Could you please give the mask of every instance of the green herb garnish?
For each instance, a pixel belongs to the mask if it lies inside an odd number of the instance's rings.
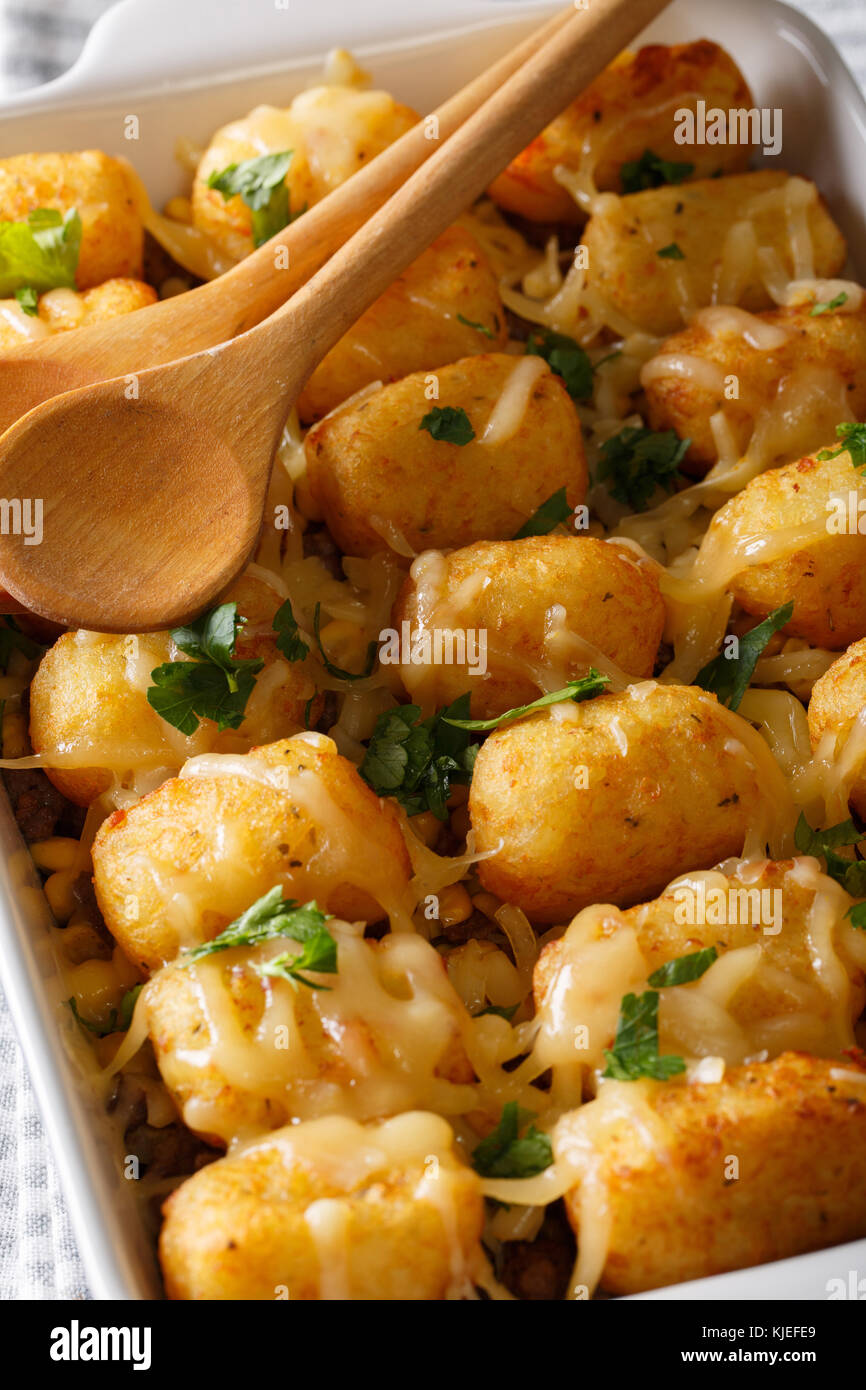
[[[186,966],[211,955],[239,947],[253,947],[263,942],[283,937],[299,942],[305,948],[298,954],[286,953],[254,968],[261,974],[276,976],[305,984],[312,988],[327,988],[305,979],[299,972],[303,970],[314,970],[319,973],[336,973],[337,946],[325,924],[330,918],[312,901],[300,906],[295,900],[283,898],[282,889],[278,884],[255,902],[238,918],[213,939],[182,953],[178,959],[181,966]]]
[[[57,287],[74,288],[82,235],[81,218],[76,210],[69,210],[63,215],[55,209],[39,208],[30,212],[26,220],[18,222],[0,222],[0,296],[9,297],[26,288],[36,295]]]
[[[689,437],[681,440],[673,430],[657,432],[642,427],[628,426],[602,444],[597,472],[598,481],[612,480],[610,490],[614,498],[636,511],[645,510],[652,496],[660,486],[667,492],[673,492],[681,463],[691,444]]]
[[[490,339],[494,339],[496,335],[489,327],[480,322],[470,320],[460,313],[457,313],[457,321],[477,331]]]
[[[542,503],[532,516],[520,528],[512,539],[518,539],[549,534],[553,529],[571,516],[571,508],[566,498],[566,487],[563,486]]]
[[[236,603],[226,603],[205,614],[192,625],[172,630],[171,637],[177,647],[194,660],[165,663],[150,672],[154,685],[147,690],[148,701],[162,718],[188,736],[195,732],[201,719],[208,718],[216,722],[219,730],[238,728],[243,721],[246,704],[255,684],[255,676],[264,664],[261,659],[239,660],[234,655],[238,631],[245,620],[238,616]]]
[[[695,981],[705,973],[718,957],[717,947],[711,946],[666,962],[648,977],[648,984],[655,989],[677,986]]]
[[[866,424],[853,422],[844,422],[836,426],[836,435],[842,441],[837,447],[820,451],[816,456],[818,461],[829,461],[845,452],[849,452],[854,468],[866,468]]]
[[[859,930],[866,931],[866,902],[859,902],[851,906],[845,915],[851,920],[852,925]]]
[[[673,242],[658,250],[656,254],[660,258],[681,261],[685,259],[685,254],[677,243]]]
[[[818,316],[836,309],[847,303],[848,296],[846,292],[841,292],[828,302],[816,302],[810,310],[810,316]]]
[[[834,826],[815,831],[808,823],[802,811],[795,829],[795,847],[803,854],[824,858],[828,875],[840,884],[854,897],[866,896],[866,861],[858,859],[850,860],[836,852],[838,848],[855,845],[864,838],[864,833],[857,828],[851,818]]]
[[[291,663],[302,660],[309,654],[309,647],[300,636],[297,622],[294,617],[290,600],[286,600],[277,611],[273,620],[274,631],[278,634],[276,644],[277,648]]]
[[[531,1123],[521,1138],[520,1131],[533,1116],[531,1112],[518,1107],[517,1102],[507,1102],[503,1107],[498,1127],[476,1146],[472,1154],[472,1166],[482,1177],[506,1179],[529,1178],[545,1170],[554,1161],[550,1137]]]
[[[443,823],[447,818],[447,802],[453,785],[469,785],[478,746],[470,744],[468,734],[452,724],[450,716],[460,717],[469,714],[470,694],[466,693],[428,719],[420,721],[420,708],[413,705],[399,706],[379,716],[365,756],[359,768],[360,774],[378,795],[395,797],[410,816],[430,810]]]
[[[136,1003],[143,986],[141,982],[123,995],[121,1002],[120,1009],[112,1008],[106,1024],[98,1024],[84,1018],[80,1015],[75,997],[71,997],[65,1001],[77,1023],[84,1029],[100,1039],[115,1033],[128,1031]]]
[[[23,313],[29,316],[38,316],[38,297],[36,291],[30,284],[16,289],[14,296]]]
[[[359,672],[353,673],[337,666],[327,657],[320,637],[320,624],[321,604],[317,602],[315,607],[313,624],[315,640],[324,666],[328,673],[337,679],[348,681],[355,681],[369,678],[375,666],[377,650],[377,643],[374,639],[368,645],[367,655],[364,668]]]
[[[294,152],[288,150],[268,154],[231,164],[221,171],[211,173],[208,179],[208,187],[218,190],[226,200],[238,194],[251,212],[253,242],[257,248],[302,214],[305,208],[294,214],[290,212],[288,189],[285,180]]]
[[[676,185],[688,178],[694,171],[694,163],[670,161],[664,159],[650,149],[646,149],[638,160],[624,162],[620,169],[620,177],[624,194],[630,194],[665,185]]]
[[[613,1049],[605,1049],[606,1066],[602,1076],[622,1081],[632,1081],[647,1077],[658,1080],[666,1080],[685,1071],[685,1060],[677,1055],[660,1056],[658,1049],[658,1012],[659,994],[654,990],[649,990],[639,996],[629,992],[622,999]]]
[[[418,430],[426,430],[434,440],[450,443],[463,447],[472,441],[476,436],[472,425],[464,408],[444,407],[435,407],[422,419]]]
[[[594,668],[590,668],[589,673],[584,677],[571,681],[561,690],[545,694],[529,704],[511,709],[499,716],[485,720],[447,717],[447,712],[442,712],[446,723],[463,730],[485,732],[499,727],[504,723],[516,720],[552,705],[570,700],[579,703],[602,694],[611,677],[602,674]]]
[[[588,353],[572,338],[549,329],[535,327],[527,339],[526,354],[541,357],[546,360],[552,371],[562,379],[570,396],[577,402],[591,398],[593,387],[593,367]]]
[[[737,710],[751,681],[758,660],[771,638],[791,620],[795,604],[791,601],[772,612],[768,617],[738,640],[738,656],[729,658],[722,653],[705,665],[695,677],[694,684],[717,695],[719,701],[732,710]]]

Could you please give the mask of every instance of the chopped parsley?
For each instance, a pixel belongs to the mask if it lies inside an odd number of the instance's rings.
[[[82,235],[81,219],[76,209],[69,210],[63,215],[55,209],[37,208],[30,212],[26,220],[18,222],[0,222],[0,297],[13,296],[20,290],[29,290],[31,294],[38,294],[57,287],[74,288]]]
[[[364,668],[359,672],[352,673],[337,666],[328,658],[322,643],[320,633],[320,626],[321,604],[317,602],[315,607],[313,624],[314,630],[314,635],[321,659],[327,672],[337,679],[348,681],[354,681],[368,678],[372,672],[376,661],[377,643],[374,639],[368,645],[367,655]]]
[[[647,147],[638,160],[624,162],[620,169],[620,177],[624,194],[629,194],[666,185],[677,185],[691,176],[695,167],[693,163],[666,160]]]
[[[829,461],[845,452],[849,453],[854,466],[859,469],[866,468],[866,424],[853,422],[844,422],[836,426],[836,435],[842,442],[834,448],[820,451],[816,456],[818,461]]]
[[[851,920],[852,925],[859,930],[866,931],[866,902],[860,902],[851,906],[845,915]]]
[[[795,606],[791,601],[772,612],[767,618],[740,638],[738,643],[739,653],[736,658],[726,656],[722,653],[705,665],[697,674],[694,684],[717,695],[720,702],[732,710],[738,708],[752,678],[758,660],[773,635],[790,621]]]
[[[189,626],[172,630],[171,636],[176,646],[194,660],[165,663],[150,672],[154,685],[147,689],[148,702],[162,718],[188,736],[195,732],[201,719],[212,719],[221,731],[227,728],[237,729],[243,721],[247,701],[254,687],[255,676],[264,664],[261,659],[239,660],[234,656],[238,631],[245,620],[238,615],[236,603],[226,603],[208,612]]]
[[[657,432],[644,427],[626,426],[620,432],[604,442],[601,447],[597,475],[599,481],[611,480],[610,491],[614,498],[636,511],[644,511],[658,487],[672,493],[679,473],[679,466],[692,443],[690,438],[682,439],[672,430]]]
[[[666,962],[648,977],[648,984],[655,989],[670,987],[692,982],[701,977],[717,959],[718,953],[716,947],[710,946]]]
[[[834,826],[816,831],[808,823],[802,811],[795,829],[795,847],[803,854],[824,858],[828,875],[855,897],[866,896],[866,861],[859,859],[850,860],[837,853],[838,848],[858,844],[864,837],[864,832],[858,830],[851,818]]]
[[[468,692],[424,721],[420,721],[420,708],[413,705],[399,706],[379,716],[365,756],[359,768],[360,774],[379,796],[394,796],[410,817],[429,810],[443,823],[447,818],[447,802],[453,785],[466,785],[470,782],[477,749],[459,726],[452,726],[450,717],[469,715],[470,697]]]
[[[533,328],[526,345],[526,354],[543,357],[554,373],[561,377],[570,396],[576,401],[590,399],[593,388],[593,367],[588,353],[572,338],[545,328]]]
[[[604,693],[605,686],[610,683],[610,677],[602,674],[593,667],[586,676],[569,682],[560,690],[548,693],[528,704],[510,709],[499,716],[485,720],[451,717],[449,711],[442,711],[446,723],[463,730],[485,732],[499,727],[504,723],[516,720],[552,705],[570,700],[579,703]]]
[[[422,419],[418,430],[426,430],[434,440],[450,443],[463,447],[475,438],[475,431],[464,408],[444,407],[435,407]]]
[[[846,292],[841,292],[828,302],[816,302],[810,310],[810,316],[818,316],[841,307],[847,302],[848,296]]]
[[[566,487],[563,486],[542,503],[532,516],[520,528],[512,539],[519,539],[550,534],[553,529],[571,516],[571,509],[566,497]]]
[[[480,322],[470,320],[463,315],[458,313],[456,317],[458,322],[477,331],[490,339],[494,339],[496,335],[489,327]]]
[[[551,1165],[553,1157],[550,1137],[531,1123],[521,1137],[520,1132],[533,1117],[532,1112],[524,1110],[513,1101],[504,1104],[497,1128],[476,1146],[472,1154],[472,1166],[481,1177],[506,1179],[527,1178],[537,1175]]]
[[[208,179],[208,187],[219,191],[226,200],[238,194],[251,212],[253,242],[257,248],[298,217],[306,207],[293,214],[290,210],[288,189],[285,180],[294,152],[287,150],[260,156],[229,165],[221,171],[213,171]]]
[[[685,259],[685,254],[676,242],[672,242],[660,249],[656,253],[659,258],[681,261]]]
[[[295,900],[283,898],[282,888],[277,884],[213,939],[182,953],[178,961],[183,967],[208,956],[237,947],[253,947],[265,941],[285,937],[301,944],[303,948],[299,954],[285,953],[255,968],[259,974],[279,977],[314,988],[326,988],[308,980],[299,972],[307,970],[332,974],[337,971],[337,945],[326,926],[329,916],[320,910],[314,900],[300,906]]]
[[[292,609],[291,601],[287,599],[276,612],[273,621],[274,631],[278,634],[276,644],[279,651],[291,662],[303,660],[309,653],[309,647],[300,636],[297,622],[294,617]]]
[[[29,316],[38,316],[38,298],[36,290],[30,285],[18,287],[15,292],[15,298],[23,313]]]
[[[622,1081],[632,1081],[647,1077],[657,1080],[666,1080],[685,1071],[685,1063],[682,1057],[674,1055],[659,1056],[658,1047],[658,991],[649,990],[638,996],[630,992],[622,998],[613,1048],[605,1050],[606,1066],[602,1076]]]

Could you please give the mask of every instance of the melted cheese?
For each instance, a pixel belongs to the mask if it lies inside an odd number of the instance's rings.
[[[500,445],[513,438],[523,424],[533,392],[541,378],[549,373],[548,363],[542,357],[529,355],[518,359],[494,407],[479,443],[492,447]]]

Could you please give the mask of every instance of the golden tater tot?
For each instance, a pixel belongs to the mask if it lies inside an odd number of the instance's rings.
[[[674,109],[693,108],[700,96],[709,108],[749,108],[753,96],[735,62],[720,46],[706,39],[690,43],[670,46],[656,44],[619,55],[508,167],[491,185],[490,195],[502,208],[534,221],[575,223],[584,220],[576,202],[554,176],[557,166],[576,172],[587,158],[594,168],[594,183],[599,190],[622,192],[620,173],[623,163],[639,160],[647,148],[666,161],[691,163],[696,178],[708,178],[718,171],[733,172],[746,169],[749,147],[732,143],[714,146],[680,145],[675,142]]]
[[[353,407],[340,411],[311,430],[306,440],[307,479],[314,498],[340,548],[349,555],[369,556],[387,549],[391,539],[417,550],[457,547],[481,539],[504,539],[513,535],[553,493],[565,486],[571,508],[583,501],[588,480],[577,411],[561,379],[552,373],[541,358],[487,354],[464,359],[436,371],[437,397],[428,395],[428,377],[420,372],[385,387]],[[421,423],[431,411],[450,409],[465,412],[475,436],[465,445],[435,438]],[[500,424],[487,442],[484,437],[497,415]]]
[[[754,312],[772,307],[772,301],[756,266],[744,277],[723,276],[726,238],[735,223],[752,222],[757,245],[777,253],[788,280],[797,272],[792,260],[784,199],[805,207],[813,251],[815,275],[826,279],[840,272],[846,257],[845,241],[812,183],[770,169],[642,191],[614,201],[589,219],[583,237],[588,263],[585,283],[639,330],[659,337],[680,330],[686,317],[720,298]]]
[[[336,943],[336,974],[304,973],[323,988],[312,988],[258,972],[290,945],[284,937],[252,948],[235,948],[186,965],[181,961],[161,969],[147,985],[143,1006],[159,1069],[188,1127],[223,1147],[240,1136],[250,1137],[287,1123],[339,1112],[361,1122],[421,1107],[450,1115],[477,1108],[474,1074],[460,1036],[470,1020],[449,980],[442,957],[422,937],[410,932],[390,933],[380,942],[364,940],[357,928],[331,918],[326,926]]]
[[[76,276],[77,289],[86,290],[114,277],[140,278],[142,269],[143,229],[131,181],[123,162],[97,150],[69,153],[31,153],[0,159],[0,220],[21,221],[37,208],[51,208],[63,213],[76,208],[82,221],[82,238]]]
[[[564,936],[544,947],[534,971],[533,984],[541,1036],[541,1059],[551,1065],[580,1061],[587,1068],[605,1067],[604,1050],[613,1046],[623,995],[645,991],[650,974],[669,962],[713,947],[721,963],[690,984],[661,989],[658,1014],[659,1051],[675,1055],[720,1057],[732,1066],[764,1052],[771,1056],[790,1049],[836,1057],[855,1045],[853,1028],[865,1002],[866,937],[846,917],[852,898],[822,872],[812,857],[786,861],[743,861],[727,874],[717,870],[686,873],[656,899],[624,911],[608,905],[588,907],[574,919]],[[823,945],[816,954],[816,929]]]
[[[788,1052],[777,1059],[730,1069],[719,1083],[604,1082],[597,1100],[563,1117],[553,1134],[555,1155],[573,1164],[581,1179],[565,1199],[569,1218],[588,1254],[578,1263],[577,1280],[616,1295],[630,1294],[804,1253],[866,1235],[866,1070]],[[609,1212],[610,1228],[593,1243],[601,1208]]]
[[[312,1301],[324,1299],[419,1301],[459,1297],[469,1289],[480,1250],[483,1204],[478,1176],[455,1157],[452,1132],[445,1121],[424,1112],[411,1112],[377,1125],[362,1126],[343,1117],[331,1117],[284,1128],[238,1155],[219,1159],[185,1182],[167,1201],[159,1253],[169,1298],[189,1300],[267,1300]]]
[[[580,704],[566,703],[497,730],[483,743],[475,763],[469,804],[476,849],[486,855],[477,868],[482,885],[496,896],[521,908],[532,922],[562,922],[591,902],[630,904],[660,892],[678,872],[709,866],[741,852],[749,825],[767,802],[766,772],[745,721],[721,707],[714,696],[693,687],[662,686],[647,682],[619,694],[606,694]]]
[[[826,751],[831,759],[834,755],[838,759],[856,727],[861,740],[866,715],[866,637],[853,643],[814,684],[808,707],[808,721],[811,744],[816,753],[826,737],[830,745]],[[866,814],[866,769],[857,772],[849,791],[850,804],[862,819]]]
[[[717,512],[708,531],[707,544],[718,546],[724,568],[735,571],[727,587],[744,610],[762,618],[790,600],[795,603],[792,618],[782,631],[832,650],[845,646],[866,633],[866,535],[850,529],[849,518],[852,501],[855,508],[866,500],[866,481],[854,467],[847,450],[823,461],[814,455],[759,475]],[[736,571],[736,545],[744,546],[747,538],[776,538],[782,553],[778,557]]]
[[[317,734],[301,734],[241,755],[207,755],[126,810],[115,811],[101,827],[93,845],[94,885],[106,924],[131,959],[151,969],[175,958],[180,949],[212,938],[274,886],[283,885],[285,895],[304,902],[315,898],[321,907],[348,920],[374,921],[403,907],[411,869],[394,804],[380,801],[329,739]]]
[[[238,194],[226,199],[218,189],[208,187],[209,175],[219,174],[230,165],[265,155],[293,151],[286,176],[290,213],[294,215],[318,202],[418,122],[418,114],[383,91],[363,91],[347,86],[317,86],[299,94],[287,109],[264,105],[216,131],[199,164],[192,190],[192,222],[228,256],[238,261],[253,250],[251,211]]]
[[[506,318],[496,280],[475,237],[462,226],[453,226],[441,236],[395,281],[325,357],[298,398],[298,412],[305,424],[319,419],[353,395],[377,380],[386,383],[422,370],[431,371],[470,355],[486,353],[504,346],[507,340]]]
[[[771,409],[780,387],[789,382],[794,372],[805,382],[808,369],[819,369],[822,384],[832,373],[838,380],[837,400],[827,405],[838,412],[840,399],[858,420],[866,415],[866,307],[854,312],[827,312],[815,315],[809,305],[765,311],[754,317],[726,306],[702,311],[685,329],[665,340],[641,372],[647,400],[649,426],[655,430],[674,429],[680,437],[692,440],[685,460],[690,471],[701,475],[719,456],[710,423],[711,416],[722,409],[741,453],[746,449],[757,421]],[[810,439],[798,435],[797,456],[820,445],[836,420],[827,421],[817,402],[809,418]],[[725,382],[736,377],[737,398],[726,397]],[[791,455],[770,454],[765,462],[775,464],[791,461]]]
[[[67,331],[120,316],[157,302],[157,294],[153,288],[142,281],[124,278],[114,278],[81,293],[68,289],[55,289],[40,296],[37,315],[26,314],[15,299],[0,300],[0,351],[20,347],[31,341],[37,341],[55,333]]]
[[[630,675],[651,676],[666,616],[655,572],[628,547],[591,538],[548,535],[512,541],[481,541],[445,556],[432,552],[422,556],[404,585],[391,615],[394,632],[401,635],[406,622],[416,648],[411,662],[400,666],[401,677],[412,699],[430,709],[449,704],[469,689],[473,718],[490,718],[538,697],[537,675],[546,666],[553,668],[561,685],[586,673],[599,651]],[[474,660],[437,661],[437,644],[451,631],[484,633],[483,659],[477,652]],[[430,634],[430,659],[422,663],[424,653],[419,644],[423,632]],[[549,625],[558,618],[562,621],[559,636]]]

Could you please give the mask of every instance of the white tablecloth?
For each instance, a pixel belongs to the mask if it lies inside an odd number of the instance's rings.
[[[32,1092],[6,1008],[0,994],[0,1299],[75,1299],[88,1297],[87,1285]],[[47,81],[75,61],[91,23],[108,5],[107,0],[0,0],[0,91]],[[863,0],[790,0],[819,23],[837,44],[862,86],[866,89],[866,7]],[[345,0],[349,14],[355,0]]]

